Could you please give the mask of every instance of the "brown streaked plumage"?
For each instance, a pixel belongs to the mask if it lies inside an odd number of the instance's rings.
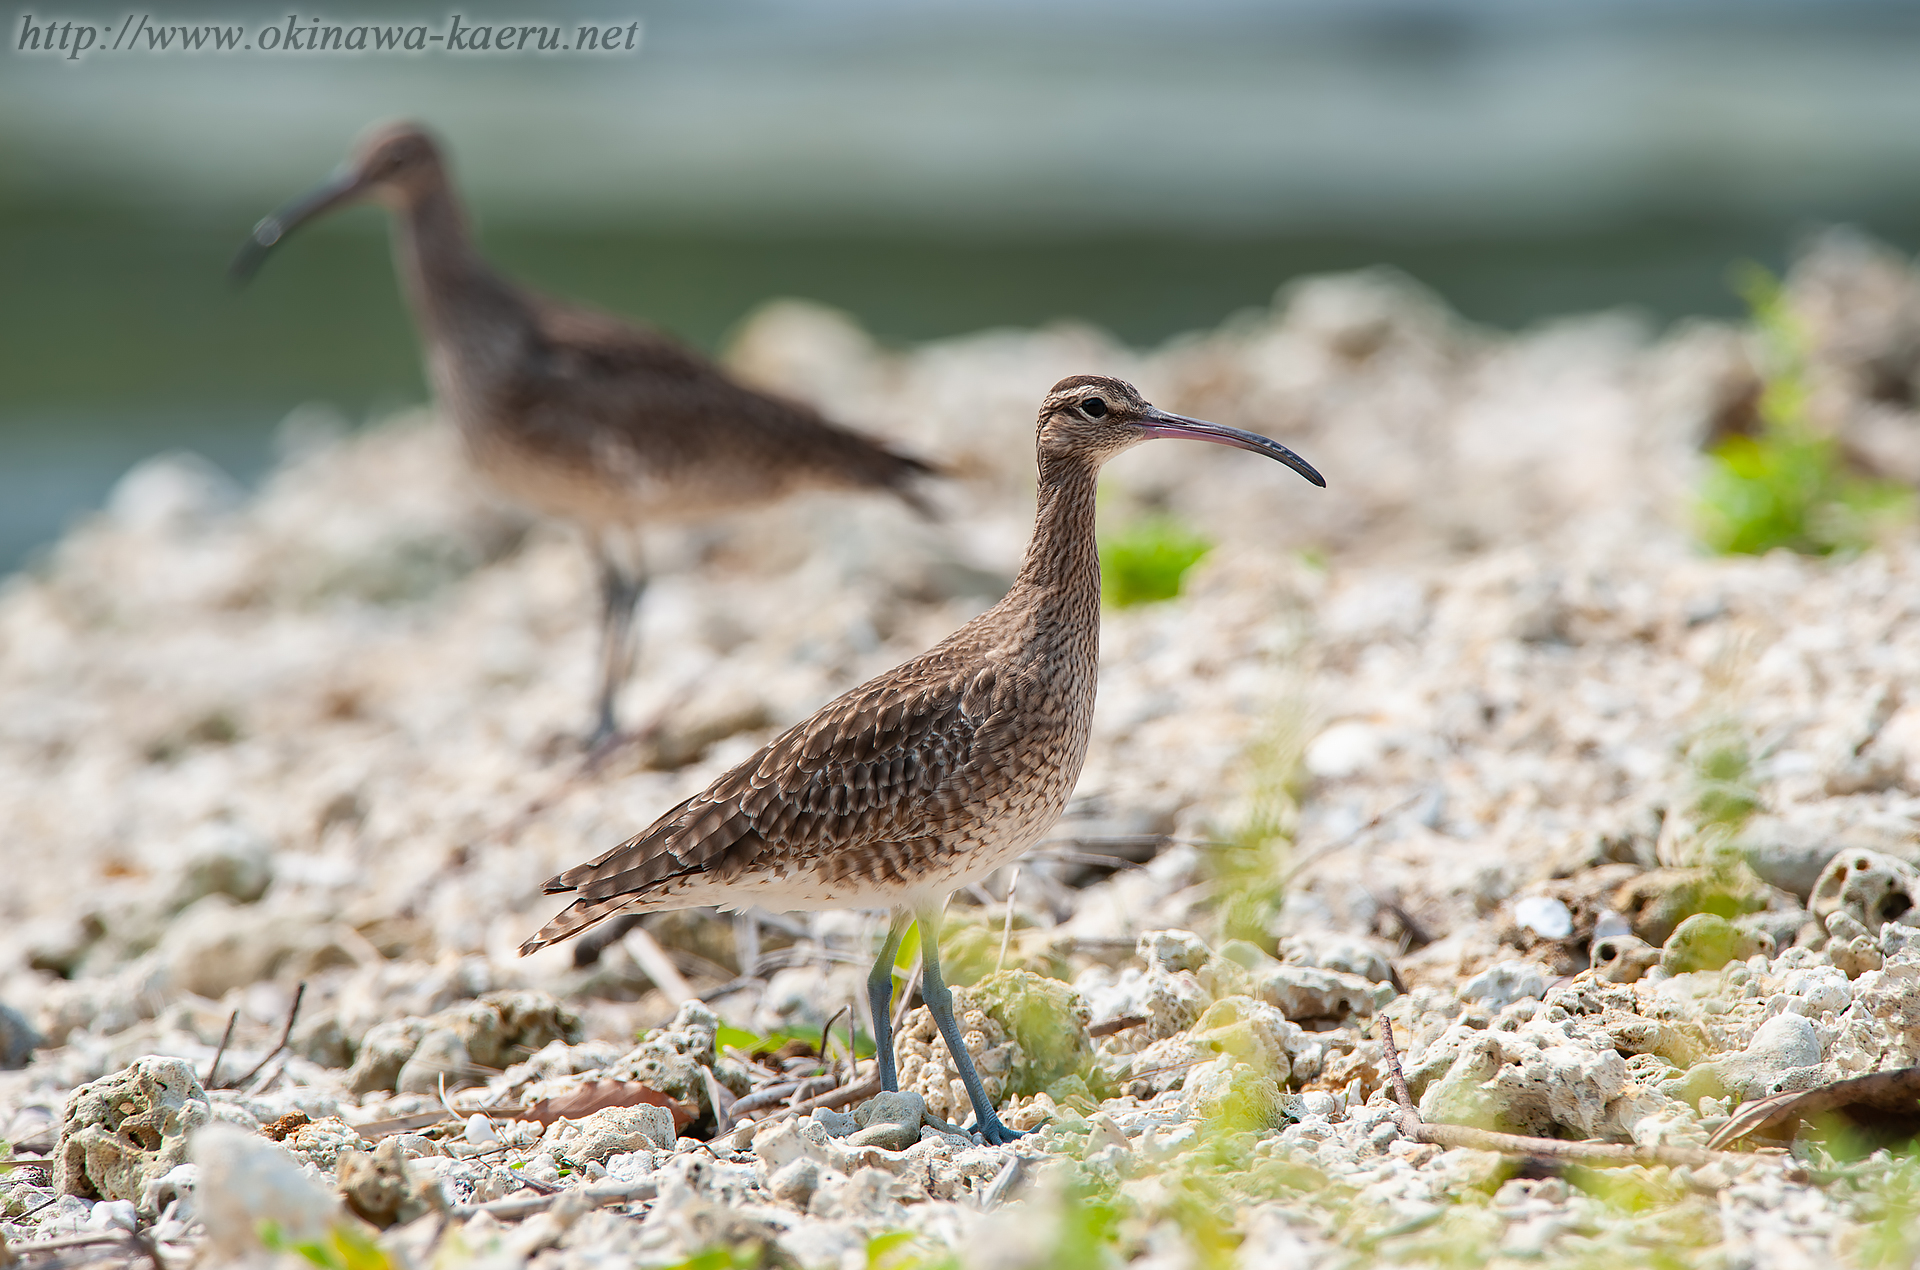
[[[435,394],[458,427],[474,463],[503,493],[534,510],[577,523],[586,532],[600,567],[605,627],[595,745],[616,735],[615,698],[632,665],[632,617],[645,582],[635,533],[643,523],[694,518],[764,504],[804,489],[869,489],[893,493],[926,515],[915,481],[931,472],[929,465],[832,423],[802,404],[746,388],[704,357],[660,333],[594,311],[537,297],[498,276],[479,254],[432,136],[410,123],[375,129],[334,179],[260,222],[233,265],[237,276],[249,276],[287,232],[327,211],[362,198],[376,198],[396,212],[396,259],[422,337]]]
[[[1017,858],[1051,826],[1066,804],[1084,761],[1094,705],[1098,655],[1100,572],[1094,531],[1095,487],[1101,464],[1134,444],[1156,437],[1188,437],[1246,448],[1280,460],[1322,486],[1320,475],[1290,451],[1265,437],[1160,412],[1122,380],[1077,375],[1055,385],[1041,407],[1038,424],[1039,479],[1036,524],[1021,572],[1004,599],[926,653],[844,694],[625,843],[550,880],[545,889],[579,897],[521,947],[525,954],[617,915],[710,904],[738,908],[892,907],[896,916],[869,983],[883,1089],[896,1088],[889,1022],[892,957],[911,917],[921,923],[925,973],[923,993],[967,1086],[981,1132],[992,1142],[1013,1136],[997,1119],[961,1042],[936,955],[939,919],[947,895]]]

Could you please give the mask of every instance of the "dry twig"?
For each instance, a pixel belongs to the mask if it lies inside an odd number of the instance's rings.
[[[656,1183],[651,1178],[629,1183],[602,1183],[563,1190],[557,1187],[552,1192],[529,1196],[518,1196],[478,1204],[449,1206],[447,1215],[456,1220],[463,1220],[482,1212],[501,1220],[513,1220],[547,1210],[562,1193],[580,1193],[592,1207],[654,1199],[658,1193]]]
[[[270,1062],[287,1048],[295,1025],[307,985],[302,981],[297,988],[279,1041],[251,1070],[227,1087],[238,1088],[244,1087],[263,1071]],[[210,1073],[209,1088],[216,1087],[212,1082]],[[229,1034],[233,1027],[230,1021]],[[214,1064],[218,1065],[218,1055]]]
[[[216,1078],[221,1061],[232,1037],[237,1021],[239,1011],[237,1007],[231,1013],[205,1080],[204,1087],[208,1089],[217,1088]]]

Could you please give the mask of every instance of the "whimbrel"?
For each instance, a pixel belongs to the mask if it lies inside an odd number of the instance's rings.
[[[1082,769],[1094,709],[1100,612],[1100,572],[1094,528],[1096,475],[1104,461],[1151,437],[1183,437],[1235,446],[1277,459],[1322,487],[1320,474],[1290,450],[1264,436],[1161,412],[1116,378],[1075,375],[1048,393],[1038,415],[1038,511],[1023,567],[1004,599],[930,650],[841,696],[621,845],[550,880],[544,889],[580,897],[521,946],[525,954],[618,915],[704,905],[782,909],[889,906],[895,914],[868,983],[882,1089],[898,1088],[889,1016],[894,955],[911,921],[919,921],[923,954],[923,995],[968,1093],[980,1134],[995,1144],[1017,1136],[1000,1122],[963,1044],[939,963],[938,935],[946,897],[1023,854],[1059,817]]]
[[[417,125],[397,124],[375,129],[331,180],[260,221],[232,265],[236,277],[249,277],[287,233],[328,211],[370,197],[397,213],[395,252],[440,405],[453,418],[478,469],[510,499],[582,527],[596,559],[604,609],[600,686],[591,749],[617,737],[616,701],[634,660],[634,614],[647,581],[637,531],[646,522],[689,520],[767,503],[806,488],[890,491],[925,515],[914,481],[932,468],[829,421],[805,405],[749,389],[699,354],[658,332],[531,294],[495,273],[477,251],[438,145]]]

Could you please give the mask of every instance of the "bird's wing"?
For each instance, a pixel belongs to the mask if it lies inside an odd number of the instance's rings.
[[[962,675],[931,655],[841,697],[621,845],[548,881],[546,891],[577,893],[574,904],[523,945],[523,953],[574,934],[684,879],[701,874],[723,883],[751,869],[777,875],[805,871],[829,877],[903,883],[901,847],[931,843],[965,827],[980,790],[994,785],[1009,735],[1018,676],[994,663]]]
[[[545,433],[563,432],[586,421],[600,442],[621,445],[642,465],[667,479],[717,463],[725,466],[730,482],[750,481],[757,472],[775,484],[798,483],[889,488],[924,513],[925,505],[912,486],[915,479],[935,471],[929,464],[896,452],[880,441],[832,423],[809,405],[742,385],[706,357],[658,331],[575,306],[543,302],[534,309],[541,350],[519,391],[514,414]]]

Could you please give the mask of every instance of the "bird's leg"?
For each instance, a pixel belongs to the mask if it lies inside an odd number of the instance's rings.
[[[588,741],[588,752],[598,754],[618,736],[616,703],[619,692],[631,674],[635,660],[634,619],[647,579],[636,549],[630,559],[623,559],[607,535],[597,534],[590,540],[599,570],[603,610],[602,674],[596,725]]]
[[[874,1028],[875,1050],[882,1091],[897,1092],[898,1082],[891,1023],[894,961],[908,925],[913,919],[912,914],[901,909],[894,914],[881,950],[869,976],[868,992]]]
[[[916,914],[921,933],[922,967],[921,995],[948,1048],[970,1099],[975,1115],[974,1128],[990,1146],[1004,1144],[1024,1135],[1002,1123],[990,1101],[983,1083],[967,1050],[953,1009],[952,996],[941,974],[938,955],[938,939],[942,918],[940,909],[923,909]]]

